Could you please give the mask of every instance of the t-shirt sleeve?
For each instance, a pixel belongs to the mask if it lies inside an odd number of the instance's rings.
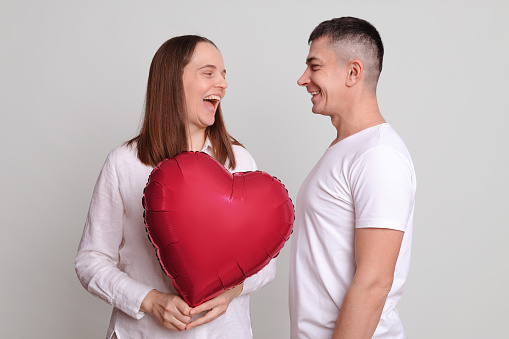
[[[355,211],[355,228],[386,228],[404,231],[413,211],[415,192],[415,178],[411,161],[393,147],[380,146],[371,149],[364,153],[352,167],[351,174],[352,195]]]

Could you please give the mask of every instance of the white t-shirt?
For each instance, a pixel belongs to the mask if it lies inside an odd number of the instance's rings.
[[[355,273],[354,242],[355,228],[388,228],[405,232],[396,266],[392,289],[387,298],[380,321],[373,338],[406,338],[395,306],[402,295],[409,267],[416,182],[412,161],[404,143],[389,124],[385,123],[361,131],[342,140],[328,149],[304,181],[298,193],[294,231],[291,241],[290,274],[290,300],[291,338],[331,338],[342,303]]]
[[[143,218],[142,195],[150,174],[153,168],[140,162],[134,147],[120,146],[110,152],[102,169],[95,187],[81,241],[76,258],[76,270],[79,280],[89,292],[114,306],[106,338],[111,338],[114,331],[119,339],[134,338],[186,338],[252,338],[251,324],[249,310],[250,293],[259,289],[274,279],[276,272],[276,260],[274,259],[261,271],[245,280],[242,293],[231,302],[225,314],[211,322],[182,332],[173,331],[165,328],[152,316],[139,311],[141,303],[149,291],[155,288],[161,292],[176,294],[169,277],[165,275],[157,259],[155,250],[147,235]],[[240,172],[256,170],[256,164],[248,151],[241,147],[233,145],[233,149],[237,163],[236,171]],[[202,150],[211,156],[212,150],[208,138]]]

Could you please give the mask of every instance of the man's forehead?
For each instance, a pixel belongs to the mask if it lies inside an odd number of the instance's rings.
[[[306,62],[307,63],[314,62],[312,61],[322,62],[331,57],[335,57],[335,53],[329,46],[329,37],[322,37],[312,41],[310,47]]]

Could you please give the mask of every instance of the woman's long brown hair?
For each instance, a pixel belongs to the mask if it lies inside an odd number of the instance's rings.
[[[188,150],[187,121],[187,116],[183,86],[183,76],[184,68],[190,61],[197,44],[201,42],[209,43],[217,48],[213,42],[203,37],[194,35],[185,35],[170,39],[163,44],[154,55],[150,68],[147,87],[144,122],[140,130],[139,135],[130,140],[126,144],[136,146],[139,160],[144,164],[155,167],[162,160],[176,156],[180,152]],[[206,133],[210,140],[212,146],[214,158],[223,165],[229,160],[228,167],[233,170],[236,166],[236,161],[233,151],[232,145],[242,145],[229,135],[225,128],[220,103],[215,114],[215,123],[207,128]]]

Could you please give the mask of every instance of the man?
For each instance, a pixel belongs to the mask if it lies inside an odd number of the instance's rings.
[[[370,23],[356,18],[344,17],[326,21],[317,26],[309,38],[310,48],[306,63],[307,67],[298,84],[305,87],[310,94],[314,113],[329,116],[338,135],[303,183],[298,194],[295,227],[291,246],[290,291],[291,338],[348,338],[406,338],[395,307],[402,294],[409,266],[415,191],[415,175],[411,159],[404,143],[382,116],[377,103],[376,88],[382,67],[383,46],[379,33]]]

